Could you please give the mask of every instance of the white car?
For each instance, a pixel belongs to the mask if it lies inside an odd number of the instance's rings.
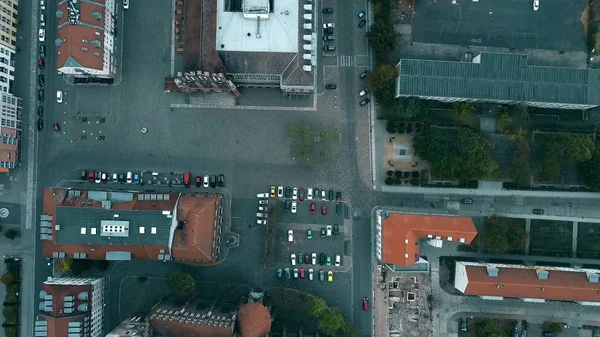
[[[288,230],[288,242],[292,242],[294,241],[293,238],[293,230],[289,229],[291,230]]]
[[[126,182],[129,184],[131,184],[133,180],[133,175],[131,171],[128,171],[126,177]]]
[[[118,177],[117,173],[115,173],[112,175],[112,179],[114,183],[118,182]]]
[[[123,0],[123,5],[124,9],[129,9],[129,0]]]
[[[534,0],[533,3],[533,10],[536,11],[539,9],[539,0]]]
[[[268,200],[259,200],[259,204],[262,205],[268,205]]]
[[[282,198],[284,194],[284,187],[281,185],[280,184],[277,188],[277,197]]]
[[[298,188],[294,187],[293,190],[292,199],[295,200],[298,198]]]
[[[326,228],[326,235],[327,237],[331,237],[332,235],[332,227],[331,225],[327,225]]]
[[[362,97],[368,94],[368,89],[366,88],[364,88],[359,94],[360,97]]]
[[[291,262],[292,266],[295,266],[296,264],[296,254],[292,253],[290,257],[291,258]]]
[[[335,26],[335,24],[333,23],[324,23],[323,26],[323,28],[334,28]]]
[[[340,266],[341,264],[341,258],[340,254],[336,254],[335,259],[335,266]]]
[[[258,212],[260,213],[256,213],[256,217],[259,218],[266,218],[267,216],[266,214],[262,213]]]
[[[257,193],[257,198],[269,198],[269,193],[259,193],[258,195]]]
[[[45,4],[45,0],[40,0],[40,8],[41,10],[45,10],[46,9]]]
[[[56,95],[56,99],[58,103],[62,103],[63,101],[63,92],[61,90],[57,90]]]
[[[39,29],[38,33],[38,37],[40,42],[45,42],[45,29]]]
[[[313,281],[314,277],[314,272],[313,268],[310,268],[308,271],[308,277],[310,281]]]
[[[99,183],[103,180],[101,178],[104,173],[100,172],[95,173],[97,174],[96,176],[95,183]]]
[[[327,197],[326,192],[327,191],[323,190],[321,192],[321,199],[323,200],[327,200]]]
[[[316,252],[313,252],[311,256],[311,259],[312,265],[316,265],[317,263],[317,256]]]
[[[307,198],[308,200],[312,200],[313,198],[313,189],[312,187],[308,187],[307,194]]]
[[[268,207],[264,206],[259,206],[258,208],[259,212],[266,212],[264,213],[268,212]]]
[[[291,207],[291,211],[292,213],[296,213],[297,211],[297,202],[295,201],[293,201]]]
[[[267,223],[267,221],[265,220],[257,219],[257,225],[266,225]]]

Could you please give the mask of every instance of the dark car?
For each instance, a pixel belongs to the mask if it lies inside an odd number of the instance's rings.
[[[540,215],[542,215],[546,212],[542,209],[534,209],[533,212],[533,214]]]
[[[40,89],[39,91],[38,89],[38,100],[41,101],[44,99],[44,91]]]
[[[326,230],[325,228],[321,228],[321,238],[325,238],[326,236]]]
[[[301,252],[297,254],[297,262],[298,264],[302,264],[304,261],[304,254]]]
[[[339,234],[339,228],[338,224],[334,224],[333,231],[334,236],[338,236]]]
[[[40,44],[39,49],[40,58],[45,58],[45,50],[46,52],[45,46],[44,44]]]
[[[332,8],[324,8],[322,11],[323,14],[330,14],[334,13],[334,9]]]
[[[38,131],[43,131],[44,127],[44,120],[42,118],[38,118],[37,123],[37,127]]]
[[[366,98],[360,101],[360,106],[364,106],[370,102],[370,99],[368,98]]]
[[[364,311],[368,311],[369,307],[368,297],[367,299],[367,297],[363,297],[363,309]]]
[[[291,277],[290,268],[285,268],[286,279],[291,279]]]
[[[291,209],[291,202],[290,200],[286,200],[285,203],[284,209],[285,213],[289,213]]]
[[[320,253],[319,258],[319,263],[320,265],[324,265],[326,261],[326,255],[324,253]]]
[[[222,188],[225,187],[224,175],[222,174],[220,174],[217,179],[217,186]]]
[[[340,203],[336,203],[336,215],[341,215],[342,211],[342,204]]]
[[[337,85],[335,84],[328,84],[324,87],[327,89],[332,90],[337,88]]]
[[[38,77],[38,85],[41,87],[43,87],[45,83],[44,75],[43,74],[39,74]]]
[[[329,190],[328,195],[329,193],[329,200],[332,201],[334,200],[334,192],[333,190]]]
[[[82,181],[86,181],[87,180],[87,176],[88,172],[84,170],[82,170],[81,173],[81,179]]]
[[[463,198],[462,200],[461,198],[461,203],[466,204],[473,204],[474,202],[474,200],[470,198]]]
[[[123,183],[125,183],[126,180],[125,175],[124,173],[119,173],[118,178],[118,182]]]
[[[299,191],[299,197],[298,195],[299,201],[304,201],[305,196],[305,192],[304,188],[300,188]]]
[[[324,270],[320,270],[319,273],[319,277],[320,281],[324,281],[325,279],[325,272]]]
[[[277,277],[278,279],[282,279],[283,275],[283,270],[280,268],[278,268],[277,271]]]
[[[337,193],[336,191],[336,202],[338,202],[338,203],[342,201],[342,193],[338,191]]]
[[[311,258],[309,253],[305,253],[304,256],[304,264],[310,264],[311,262],[310,260]]]
[[[211,188],[215,188],[216,186],[216,177],[215,175],[211,175],[210,178],[210,186]]]
[[[327,45],[323,47],[323,50],[326,51],[335,51],[336,49],[336,47],[332,45]]]
[[[364,27],[366,23],[366,19],[362,19],[362,21],[361,19],[358,25],[358,27],[362,28],[363,27]]]
[[[331,27],[327,27],[329,28],[324,28],[324,34],[327,35],[332,35],[334,33],[334,29]]]
[[[43,118],[44,116],[44,110],[42,106],[38,106],[37,112],[38,116],[38,117]]]
[[[323,41],[334,41],[334,35],[326,35],[322,37]]]
[[[290,198],[291,196],[292,189],[289,187],[285,187],[284,197],[286,198]]]
[[[368,74],[368,70],[366,70],[362,72],[359,76],[360,79],[364,79],[367,75]]]
[[[202,178],[201,176],[197,176],[195,179],[195,185],[196,187],[200,187],[202,183]]]
[[[44,59],[40,58],[38,61],[38,65],[39,69],[43,70],[45,66],[45,64]]]

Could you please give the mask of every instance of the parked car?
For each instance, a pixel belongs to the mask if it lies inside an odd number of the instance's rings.
[[[268,211],[268,207],[264,206],[259,206],[258,209],[259,212],[262,212],[267,213]]]
[[[363,297],[363,309],[364,311],[368,311],[369,307],[368,297],[367,299],[367,297]]]
[[[112,177],[112,181],[113,183],[117,183],[118,181],[118,175],[117,173],[113,173]]]
[[[292,199],[295,200],[298,198],[298,188],[294,187],[293,190]]]
[[[311,203],[310,208],[310,214],[313,215],[315,214],[316,209],[316,205],[315,203]]]
[[[334,236],[338,236],[339,234],[339,228],[338,224],[334,224],[333,230],[333,234]]]
[[[474,200],[470,198],[463,198],[462,200],[461,198],[461,203],[466,204],[473,204],[474,202]]]
[[[38,31],[38,40],[41,42],[45,42],[45,29],[40,28]]]
[[[286,279],[291,279],[291,277],[290,268],[285,268],[285,271]]]
[[[295,266],[296,264],[296,254],[292,253],[290,256],[292,266]]]
[[[58,103],[62,103],[63,101],[63,92],[61,90],[57,90],[56,95],[56,99]]]
[[[129,0],[123,0],[123,5],[124,9],[129,9]]]
[[[359,76],[360,80],[361,79],[367,78],[366,77],[368,73],[368,70],[366,70],[362,72]]]
[[[289,229],[291,230],[288,230],[288,242],[292,242],[294,241],[293,238],[293,230]]]
[[[43,101],[44,97],[44,92],[41,88],[39,91],[38,89],[38,99],[39,101]]]
[[[368,93],[368,88],[364,88],[360,93],[359,91],[359,96],[361,97],[367,95]]]
[[[305,197],[305,192],[304,188],[300,188],[298,195],[298,199],[301,201],[304,201]]]
[[[334,192],[333,190],[329,190],[328,195],[330,201],[333,201],[334,199]]]
[[[297,252],[297,262],[298,264],[302,264],[304,261],[304,254],[303,252],[299,252],[298,254]]]
[[[268,205],[268,200],[259,200],[259,205]]]
[[[191,174],[190,172],[186,172],[182,174],[182,177],[183,183],[185,187],[189,187],[191,183]]]
[[[126,181],[129,185],[130,184],[133,182],[133,173],[130,171],[127,172]]]
[[[61,130],[60,125],[59,123],[55,121],[54,123],[53,121],[53,130],[56,132],[60,132]]]
[[[326,264],[327,266],[331,266],[331,256],[327,254],[326,257]]]
[[[334,13],[334,9],[332,8],[323,8],[322,13],[325,14],[330,14]]]
[[[197,187],[201,187],[202,183],[202,177],[200,176],[196,176],[195,181],[195,186]]]
[[[299,272],[298,268],[294,268],[293,273],[293,277],[294,279],[298,279]]]
[[[210,178],[210,186],[211,188],[215,188],[216,186],[216,181],[217,179],[216,175],[211,175]]]
[[[95,174],[95,178],[94,182],[96,183],[100,183],[102,181],[101,176],[102,178],[102,173],[100,172],[96,172]]]
[[[291,196],[291,191],[292,191],[290,187],[285,187],[285,190],[284,194],[285,198],[290,198]]]
[[[303,279],[305,278],[305,270],[304,268],[300,268],[299,270],[300,278]]]
[[[267,218],[267,214],[262,213],[258,212],[257,214],[256,212],[256,217],[259,218]]]
[[[312,265],[316,265],[317,263],[317,256],[316,252],[313,252],[311,255],[311,261]]]
[[[326,228],[326,235],[327,237],[331,237],[332,235],[332,227],[331,225],[327,225]]]
[[[332,90],[337,88],[337,85],[332,83],[333,84],[328,84],[324,87],[327,89]]]
[[[133,183],[135,184],[139,184],[140,182],[140,175],[137,173],[135,173],[133,177]]]
[[[296,201],[292,201],[291,209],[291,213],[295,214],[297,211],[297,203]]]
[[[312,187],[308,187],[307,192],[307,198],[308,200],[312,200],[313,198],[313,189]]]
[[[40,58],[38,61],[38,66],[40,70],[43,70],[45,66],[45,63],[43,58]]]
[[[321,228],[321,238],[325,238],[326,236],[326,232],[325,228]]]
[[[539,0],[534,0],[533,3],[533,10],[535,11],[539,10]]]
[[[304,264],[310,264],[311,258],[309,253],[304,253],[303,258],[304,256]]]
[[[203,178],[203,187],[208,188],[210,185],[210,177],[207,175],[206,174]]]
[[[277,277],[278,279],[282,279],[283,275],[283,271],[282,268],[278,268],[277,271]]]
[[[284,211],[285,213],[289,213],[291,210],[291,200],[285,200],[284,207]]]
[[[88,172],[84,170],[81,171],[81,175],[80,179],[83,181],[86,181],[87,180],[87,176]]]
[[[39,54],[40,58],[45,58],[45,53],[46,49],[44,44],[40,44],[39,47]]]
[[[311,229],[307,229],[307,238],[308,240],[312,240],[312,231]]]
[[[322,37],[323,41],[334,41],[335,39],[334,35],[326,35]]]
[[[95,179],[95,172],[94,170],[90,170],[88,173],[88,181],[89,183],[93,183]]]
[[[217,186],[221,188],[225,187],[225,178],[223,174],[218,175]]]
[[[336,202],[338,202],[338,203],[342,201],[342,193],[338,191],[337,193],[336,191]]]
[[[540,215],[542,215],[546,212],[542,209],[533,209],[533,214]]]
[[[340,254],[336,254],[335,259],[335,266],[338,266],[338,268],[341,264],[341,258]]]
[[[332,45],[325,45],[327,46],[323,46],[323,50],[326,51],[335,51],[336,49],[336,47]]]
[[[361,105],[359,106],[364,106],[368,104],[370,101],[370,99],[368,98],[364,98],[366,99],[361,100],[359,104]]]
[[[342,207],[341,203],[336,203],[336,215],[341,215],[342,213]]]
[[[323,28],[331,28],[335,27],[335,24],[331,22],[327,23],[325,23],[323,24]]]
[[[267,220],[262,219],[258,219],[256,221],[258,226],[259,225],[265,225],[267,224]]]
[[[314,277],[314,270],[311,268],[309,268],[308,271],[308,279],[311,281],[313,281]]]
[[[325,190],[322,190],[321,193],[321,199],[325,201],[327,200],[327,194]]]
[[[38,116],[38,117],[43,118],[44,116],[44,110],[42,106],[38,106],[37,112]]]
[[[358,14],[358,18],[362,18],[361,19],[365,17],[366,13],[364,11],[360,11]]]
[[[277,197],[282,198],[284,194],[284,187],[281,185],[280,184],[277,188]]]
[[[276,194],[276,190],[275,186],[271,186],[270,189],[270,196],[271,198],[275,198]]]
[[[366,19],[361,19],[359,22],[358,27],[361,28],[365,26],[366,24]]]
[[[321,211],[322,215],[326,215],[327,213],[327,206],[324,202],[321,206]]]
[[[257,198],[269,198],[269,193],[258,193],[257,196]],[[205,176],[206,182],[206,186],[204,187],[208,187],[208,176]]]
[[[328,282],[333,282],[333,273],[332,271],[328,271]]]

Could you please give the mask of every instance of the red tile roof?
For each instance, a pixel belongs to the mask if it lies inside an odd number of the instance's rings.
[[[201,324],[167,320],[161,320],[151,317],[150,320],[151,325],[154,330],[168,336],[182,336],[205,337],[233,337],[233,327],[223,327]]]
[[[57,47],[57,69],[69,66],[66,62],[72,59],[83,67],[98,70],[103,70],[105,26],[105,7],[96,5],[92,2],[85,2],[79,1],[80,17],[80,22],[89,25],[77,24],[72,25],[67,23],[68,19],[68,1],[59,2],[58,11],[62,12],[62,16],[58,21],[57,39],[62,39],[62,44]],[[100,48],[95,47],[90,42],[95,40],[99,40],[101,44]],[[100,21],[92,16],[93,11],[100,13]],[[104,0],[94,2],[103,4]],[[94,52],[100,53],[100,56],[94,55]],[[85,47],[87,51],[81,48]]]
[[[216,258],[211,254],[216,253],[217,243],[213,247],[213,243],[218,241],[220,224],[218,215],[215,219],[215,214],[218,210],[222,199],[221,195],[216,194],[214,195],[182,195],[179,199],[177,207],[177,221],[184,221],[183,230],[175,230],[172,246],[172,254],[174,259],[194,260],[203,261],[214,261]],[[218,226],[213,226],[216,220]]]
[[[489,277],[486,266],[470,265],[465,266],[467,283],[464,293],[468,295],[495,296],[522,298],[532,298],[565,301],[583,301],[600,302],[600,283],[590,283],[585,271],[574,270],[537,267],[539,271],[544,270],[548,272],[547,280],[539,279],[535,267],[515,266],[498,267],[498,277]]]
[[[271,318],[269,310],[262,304],[255,302],[249,302],[241,307],[238,313],[238,331],[242,337],[260,337],[270,332],[271,326]]]
[[[471,218],[463,217],[437,216],[432,216],[397,213],[388,213],[388,217],[383,219],[381,224],[382,248],[382,262],[402,266],[409,266],[413,264],[418,260],[419,248],[419,240],[432,235],[434,240],[438,235],[442,239],[440,240],[458,242],[462,238],[465,244],[469,244],[474,239],[477,234],[475,227]]]
[[[48,326],[48,330],[47,337],[62,337],[68,335],[68,324],[71,322],[81,321],[83,323],[85,317],[90,316],[92,293],[91,285],[59,285],[42,283],[42,289],[52,296],[52,312],[40,312],[38,318],[47,322]],[[74,296],[74,312],[70,314],[64,313],[64,302],[63,300],[65,296]],[[83,303],[88,303],[88,311],[85,313],[79,313],[76,308]],[[87,291],[89,295],[87,300],[78,300],[77,295],[83,291]]]

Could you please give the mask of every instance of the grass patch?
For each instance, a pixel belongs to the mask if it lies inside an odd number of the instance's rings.
[[[577,250],[577,256],[583,258],[592,258],[596,259],[600,258],[600,245],[597,243],[600,242],[600,223],[584,223],[580,222],[578,225]]]
[[[562,221],[543,220],[531,219],[530,242],[530,255],[548,256],[567,257],[572,257],[572,222]]]
[[[522,254],[524,253],[527,236],[525,228],[526,223],[525,219],[492,217],[490,218],[486,218],[484,222],[483,241],[483,250],[487,253],[514,254]]]

